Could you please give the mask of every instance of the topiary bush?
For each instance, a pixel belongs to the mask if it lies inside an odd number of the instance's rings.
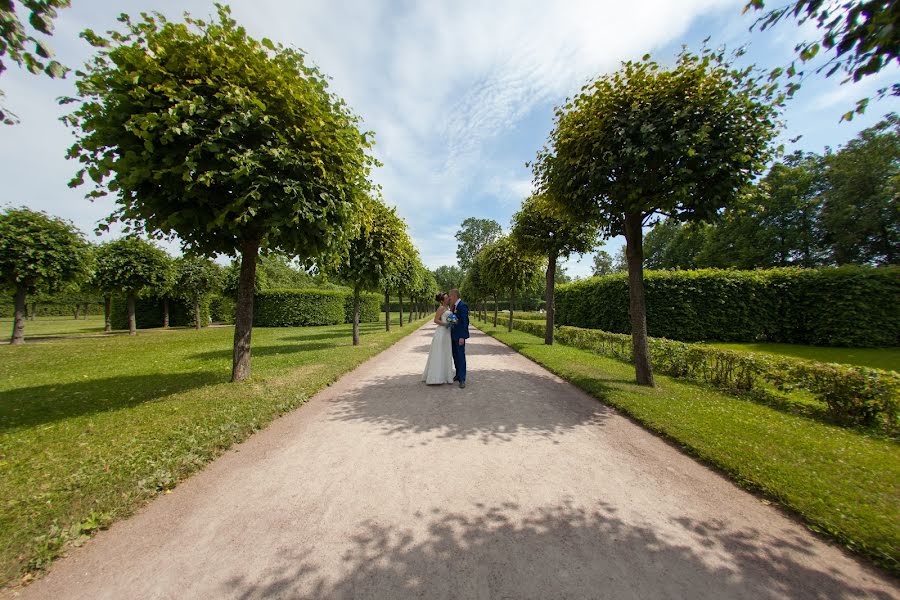
[[[703,382],[731,392],[762,390],[771,385],[782,391],[804,390],[826,405],[833,419],[847,425],[878,426],[890,434],[900,431],[900,376],[895,372],[856,366],[820,363],[806,360],[727,350],[659,338],[649,338],[651,363],[655,371],[669,376]],[[632,341],[630,335],[560,325],[555,334],[557,342],[627,362],[632,362]],[[539,321],[514,319],[513,328],[543,338],[545,328]]]
[[[342,324],[346,322],[346,311],[345,307],[347,292],[334,290],[304,289],[276,289],[257,292],[255,297],[253,321],[254,325],[265,327],[282,327],[328,325]]]
[[[749,271],[707,269],[691,271],[649,271],[645,273],[648,330],[651,336],[684,341],[714,340],[736,342],[764,341],[819,345],[867,347],[897,346],[900,341],[900,273],[900,267],[841,267],[814,269],[789,268]],[[627,274],[616,274],[563,285],[557,288],[557,324],[625,334],[630,332]]]

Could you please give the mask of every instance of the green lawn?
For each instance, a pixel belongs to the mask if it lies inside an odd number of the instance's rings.
[[[80,318],[76,320],[71,317],[38,317],[34,320],[27,320],[25,330],[26,339],[30,337],[59,336],[96,334],[102,334],[104,330],[104,319],[102,315],[89,315],[87,320]],[[13,318],[1,318],[0,323],[0,335],[4,341],[8,341],[12,334]]]
[[[651,430],[672,439],[694,455],[726,472],[740,485],[759,492],[800,514],[811,529],[825,534],[895,573],[900,573],[900,530],[897,519],[900,514],[900,447],[894,441],[865,433],[830,425],[704,387],[657,375],[656,389],[635,385],[632,365],[559,344],[549,347],[534,335],[479,324],[483,330],[607,404],[617,407]]]
[[[749,343],[745,344],[729,343],[711,343],[712,346],[731,350],[773,354],[824,362],[848,364],[888,370],[900,371],[900,348],[842,348],[771,343]]]
[[[95,530],[130,513],[159,492],[165,490],[283,412],[293,409],[335,379],[414,330],[421,321],[398,328],[396,314],[391,334],[385,334],[383,323],[362,324],[362,345],[353,348],[349,325],[302,328],[255,328],[253,334],[253,379],[240,384],[229,384],[233,330],[229,328],[141,332],[137,337],[119,336],[26,343],[22,347],[0,346],[0,587],[25,571],[42,568],[69,542],[78,543]]]

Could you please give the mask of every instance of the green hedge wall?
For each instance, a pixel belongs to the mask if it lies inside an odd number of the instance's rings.
[[[346,293],[341,291],[309,289],[275,289],[257,292],[254,302],[254,325],[265,327],[284,327],[343,324],[346,316],[345,305]]]
[[[163,326],[163,302],[161,298],[147,297],[137,299],[135,305],[135,315],[137,329],[158,328]],[[194,326],[194,318],[193,307],[191,303],[180,299],[169,299],[169,323],[170,327]],[[113,329],[128,329],[126,297],[113,297],[111,308],[111,325]],[[210,319],[209,302],[201,302],[201,325],[207,325]],[[100,315],[104,314],[101,308]]]
[[[379,294],[371,293],[362,293],[360,300],[360,322],[378,322],[381,318],[381,312],[383,303],[383,299]],[[346,294],[344,306],[344,323],[352,323],[353,317],[353,292]]]
[[[752,271],[713,270],[645,272],[648,332],[652,336],[684,341],[714,340],[740,342],[764,341],[819,345],[867,347],[897,346],[900,342],[900,272],[900,267],[872,268],[859,267],[813,269],[790,268]],[[556,324],[623,333],[630,333],[627,275],[617,274],[559,286],[556,295]]]
[[[74,318],[74,303],[37,302],[36,307],[37,317],[65,317]],[[11,299],[4,299],[0,304],[0,318],[14,318],[14,305]],[[103,303],[89,302],[89,315],[97,316],[103,314],[104,307]],[[32,303],[29,299],[27,302],[27,310],[31,312]],[[81,305],[79,305],[79,319],[83,318]]]

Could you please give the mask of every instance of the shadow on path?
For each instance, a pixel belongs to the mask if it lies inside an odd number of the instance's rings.
[[[476,505],[465,513],[448,513],[434,507],[429,514],[416,513],[409,527],[390,528],[373,521],[359,523],[335,577],[325,575],[313,549],[300,547],[281,555],[272,568],[249,579],[239,575],[222,584],[220,595],[244,599],[278,597],[330,598],[585,598],[800,599],[891,598],[890,594],[864,584],[847,584],[849,578],[837,568],[814,568],[806,562],[812,555],[804,541],[787,532],[764,533],[753,529],[730,529],[717,520],[699,521],[679,518],[662,528],[646,523],[630,524],[611,506],[599,501],[592,509],[565,503],[524,512],[513,502],[497,506]]]

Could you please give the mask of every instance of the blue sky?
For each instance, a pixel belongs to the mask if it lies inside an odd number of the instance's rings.
[[[553,108],[590,78],[615,69],[619,61],[651,53],[661,62],[671,62],[683,43],[695,49],[709,35],[711,44],[750,45],[749,60],[768,68],[786,63],[804,31],[787,22],[770,32],[748,32],[753,16],[740,14],[743,2],[730,0],[642,0],[638,2],[514,0],[440,2],[436,1],[310,0],[289,3],[277,0],[242,0],[231,3],[236,18],[253,34],[300,47],[333,79],[333,86],[376,133],[376,154],[385,165],[373,176],[406,222],[427,266],[456,263],[454,232],[465,217],[495,218],[507,230],[509,220],[531,188],[531,175],[525,165],[545,142],[552,125]],[[70,219],[92,236],[95,223],[111,211],[111,201],[91,203],[83,198],[83,190],[69,190],[66,185],[76,166],[63,158],[72,136],[57,119],[63,113],[54,98],[73,93],[73,79],[56,81],[30,76],[13,67],[0,78],[6,104],[23,119],[20,125],[0,129],[1,205],[25,205]],[[810,79],[788,108],[785,139],[802,136],[791,148],[821,152],[826,145],[838,147],[890,110],[900,111],[900,103],[894,98],[872,105],[867,115],[845,124],[838,119],[859,97],[898,80],[898,69],[894,67],[861,84],[840,86],[838,80]],[[158,10],[175,19],[185,10],[204,17],[213,11],[211,1],[81,0],[61,13],[52,43],[59,59],[69,66],[81,65],[91,49],[77,36],[86,26],[102,31],[114,25],[118,13]],[[588,275],[591,261],[589,257],[567,263],[570,274]],[[607,242],[606,249],[613,253],[623,242],[620,237]]]

